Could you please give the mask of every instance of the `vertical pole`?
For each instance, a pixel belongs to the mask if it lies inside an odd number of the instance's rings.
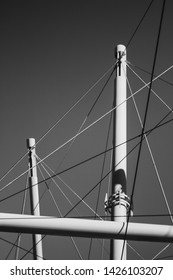
[[[126,144],[118,146],[120,144],[126,142],[127,138],[127,111],[126,102],[125,102],[117,108],[114,112],[113,119],[113,147],[119,146],[118,147],[113,149],[113,161],[112,184],[111,209],[111,220],[119,222],[126,222],[127,210],[126,182],[127,174],[127,159],[126,161],[127,149]],[[116,75],[114,83],[114,107],[117,106],[126,100],[127,96],[126,91],[126,48],[122,45],[117,45],[115,52],[115,56],[118,61],[116,68]],[[111,240],[111,249],[110,258],[114,260],[126,259],[126,242],[123,244],[124,242],[123,240],[119,240]],[[123,251],[123,256],[122,255],[122,249]],[[124,250],[123,250],[123,246],[124,245]]]
[[[38,185],[37,169],[36,165],[35,148],[35,140],[34,138],[30,138],[28,139],[27,140],[27,144],[29,161],[30,175],[29,179],[30,193],[31,215],[40,216],[39,196]],[[42,260],[43,258],[43,253],[42,244],[42,240],[41,242],[42,236],[39,234],[34,234],[32,235],[33,241],[33,258],[36,260]]]

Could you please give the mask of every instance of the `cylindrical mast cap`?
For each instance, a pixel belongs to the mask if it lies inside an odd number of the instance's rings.
[[[28,138],[27,141],[27,148],[32,148],[30,147],[35,146],[35,139],[33,138]]]
[[[116,46],[115,51],[115,57],[117,57],[117,52],[124,52],[126,55],[126,47],[124,45],[120,44]]]

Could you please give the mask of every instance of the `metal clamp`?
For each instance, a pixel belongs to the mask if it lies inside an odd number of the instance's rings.
[[[108,200],[105,200],[104,205],[105,208],[105,212],[108,213],[108,211],[111,215],[111,212],[112,208],[116,206],[117,205],[122,205],[127,208],[127,212],[128,214],[130,209],[130,214],[132,217],[133,213],[132,211],[133,209],[133,203],[130,207],[130,204],[131,202],[129,197],[123,192],[116,192],[116,193],[110,196]]]

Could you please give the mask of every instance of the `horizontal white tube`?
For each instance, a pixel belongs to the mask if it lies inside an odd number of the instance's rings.
[[[70,236],[87,237],[109,239],[111,238],[116,239],[124,239],[126,228],[126,223],[121,222],[92,220],[76,218],[61,218],[42,216],[37,217],[30,215],[10,214],[2,213],[0,215],[0,232],[7,232],[30,233],[41,234],[63,236]],[[153,224],[133,223],[129,223],[126,238],[127,240],[165,242],[173,242],[173,226]]]

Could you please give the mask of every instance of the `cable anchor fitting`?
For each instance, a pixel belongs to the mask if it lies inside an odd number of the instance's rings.
[[[111,214],[112,208],[118,205],[123,205],[127,210],[127,215],[129,215],[129,209],[130,211],[130,216],[133,216],[133,202],[131,206],[130,207],[131,202],[130,198],[123,192],[119,191],[109,197],[109,199],[107,199],[107,194],[106,194],[104,203],[105,213],[108,214],[108,213]]]

